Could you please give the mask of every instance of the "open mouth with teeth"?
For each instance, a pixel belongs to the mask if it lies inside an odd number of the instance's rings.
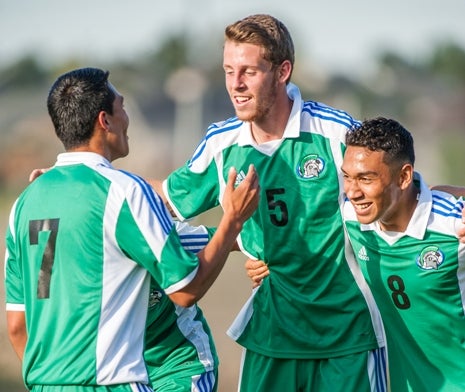
[[[353,204],[353,206],[358,214],[359,211],[360,212],[362,212],[369,208],[372,204],[373,203],[363,203],[359,204]]]
[[[249,101],[250,101],[251,98],[250,97],[240,96],[235,96],[235,99],[236,103],[241,104],[243,104]]]

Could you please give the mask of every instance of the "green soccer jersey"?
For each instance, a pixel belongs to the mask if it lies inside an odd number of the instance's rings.
[[[196,305],[186,308],[175,305],[153,278],[151,284],[147,321],[147,328],[145,338],[146,344],[144,355],[150,378],[155,391],[169,379],[174,378],[190,377],[218,369],[218,358],[210,329],[200,308]],[[190,252],[197,253],[207,244],[212,234],[203,226],[193,227],[183,223],[175,222],[177,231],[180,237],[182,246]]]
[[[354,276],[346,260],[346,254],[350,249],[345,242],[341,211],[343,200],[340,179],[345,133],[355,122],[348,114],[315,102],[302,102],[298,88],[290,83],[288,94],[294,102],[291,114],[282,139],[259,145],[253,141],[249,123],[233,118],[224,122],[211,125],[205,137],[188,163],[170,175],[164,183],[164,191],[180,220],[192,217],[219,204],[224,193],[229,167],[234,166],[238,173],[238,183],[244,177],[250,164],[254,164],[260,178],[261,196],[258,209],[246,223],[238,240],[242,250],[248,256],[268,262],[270,274],[247,303],[228,332],[230,336],[249,349],[268,356],[280,358],[326,358],[370,350],[383,343],[376,310],[361,276]]]
[[[461,213],[464,203],[445,193],[432,191],[421,181],[421,195],[417,206],[405,233],[382,232],[376,222],[368,225],[359,224],[350,201],[345,204],[344,214],[349,235],[359,264],[376,300],[385,326],[391,385],[392,392],[465,391],[465,367],[463,361],[465,357],[465,245],[459,243],[456,233],[461,222]]]
[[[28,335],[23,364],[24,379],[27,385],[104,385],[148,381],[143,355],[143,344],[149,294],[150,273],[162,289],[168,294],[186,286],[195,276],[198,266],[198,260],[195,254],[183,250],[174,225],[162,201],[143,180],[128,173],[116,170],[102,156],[91,153],[66,153],[59,156],[55,167],[30,184],[17,200],[11,212],[7,233],[6,275],[5,280],[7,310],[24,310]]]

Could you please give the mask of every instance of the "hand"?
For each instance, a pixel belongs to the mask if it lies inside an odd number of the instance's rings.
[[[465,244],[465,225],[464,227],[458,230],[457,234],[460,242]]]
[[[234,185],[237,177],[235,169],[230,169],[227,182],[222,205],[224,212],[216,231],[210,241],[197,255],[199,259],[199,265],[196,275],[187,286],[169,295],[171,300],[177,304],[186,307],[191,305],[200,300],[218,276],[226,261],[246,220],[252,215],[258,205],[260,188],[258,181],[258,177],[253,166],[251,165],[247,174],[241,183],[234,189]]]
[[[30,173],[29,178],[29,182],[31,182],[38,178],[41,175],[45,173],[52,168],[50,167],[48,168],[35,169]]]
[[[243,224],[251,216],[258,206],[260,189],[258,176],[253,165],[250,165],[246,176],[235,189],[234,186],[236,180],[237,174],[236,170],[233,168],[230,169],[228,175],[228,182],[227,182],[222,205],[225,215],[229,215],[231,219]]]
[[[245,265],[248,277],[252,280],[252,287],[254,288],[259,286],[264,278],[269,275],[269,270],[267,264],[261,260],[254,260],[250,258],[246,260]]]
[[[462,221],[463,225],[459,229],[457,232],[457,235],[461,243],[465,243],[465,208],[463,208],[462,211]]]

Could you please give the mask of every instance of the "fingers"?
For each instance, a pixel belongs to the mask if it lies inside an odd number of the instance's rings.
[[[268,267],[264,261],[260,260],[247,259],[245,263],[245,267],[247,272],[248,277],[252,280],[252,287],[256,287],[260,285],[263,279],[269,275],[269,271]]]
[[[247,175],[245,178],[245,181],[247,181],[250,183],[250,187],[253,189],[258,189],[259,185],[258,177],[257,173],[253,164],[252,163],[249,167]]]
[[[29,178],[29,182],[32,182],[45,172],[45,169],[35,169],[30,173]]]
[[[245,267],[247,271],[252,271],[260,268],[264,268],[266,269],[267,267],[265,262],[261,260],[259,260],[249,259],[251,258],[247,259],[245,263]]]
[[[263,279],[269,275],[269,274],[268,270],[266,273],[257,275],[252,277],[251,276],[252,283],[252,287],[254,288],[262,284]]]
[[[228,179],[226,187],[230,189],[231,191],[234,189],[234,185],[237,177],[237,172],[235,168],[233,167],[232,166],[229,170],[228,175]]]
[[[250,165],[247,174],[236,188],[235,184],[237,180],[237,173],[235,168],[230,168],[228,174],[228,178],[222,203],[224,211],[239,220],[243,223],[251,216],[258,206],[260,194],[258,176],[253,165]]]
[[[461,243],[465,243],[465,227],[462,227],[462,228],[458,230],[457,235],[459,239],[459,240]]]

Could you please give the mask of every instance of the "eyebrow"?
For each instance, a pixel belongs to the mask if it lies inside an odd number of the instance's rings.
[[[371,175],[378,176],[378,173],[374,171],[367,171],[359,173],[358,172],[357,176],[367,176]]]
[[[361,172],[356,174],[356,177],[367,176],[371,175],[374,176],[378,176],[379,174],[377,172],[373,171],[364,171],[366,172]],[[341,166],[341,171],[345,174],[347,174],[347,172]]]

